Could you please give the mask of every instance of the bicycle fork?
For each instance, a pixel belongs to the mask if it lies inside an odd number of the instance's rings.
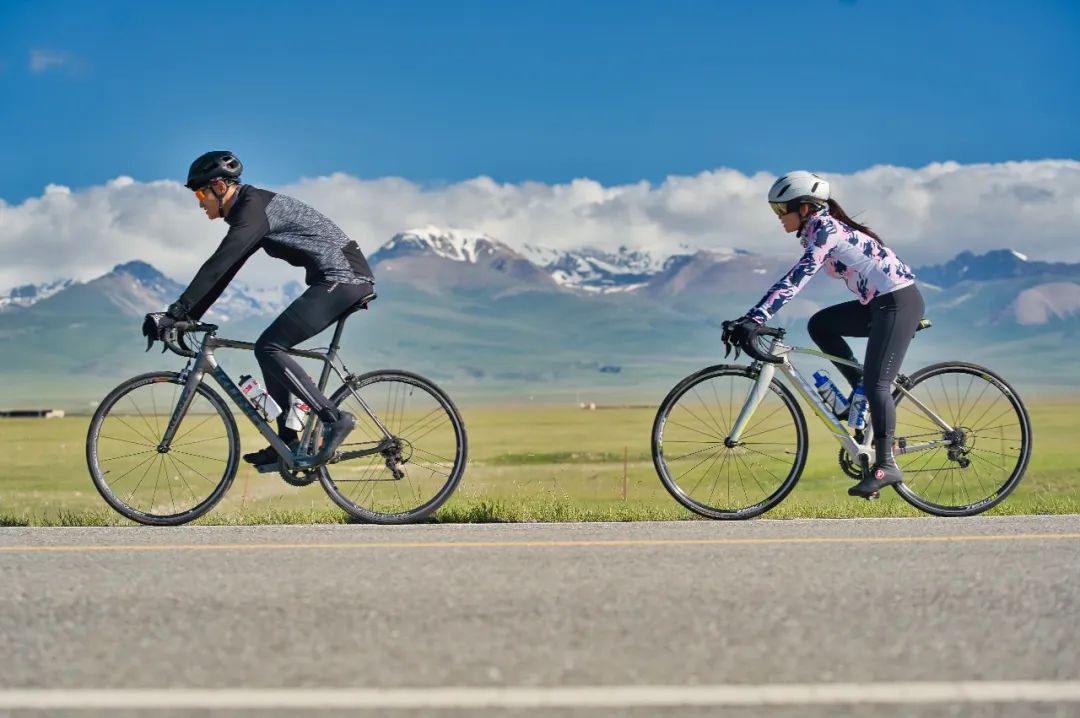
[[[207,364],[201,352],[191,371],[186,370],[181,372],[180,376],[186,379],[165,431],[157,448],[158,453],[168,453],[173,439],[194,398],[197,389],[203,378]]]
[[[751,388],[741,411],[724,442],[729,449],[737,445],[747,424],[764,397],[775,374],[775,364],[764,364],[759,367],[759,372],[756,382]]]

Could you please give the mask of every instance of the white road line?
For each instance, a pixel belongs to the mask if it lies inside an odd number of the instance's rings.
[[[866,704],[1080,703],[1080,681],[969,681],[965,682],[909,682],[854,684],[837,683],[754,685],[526,687],[487,688],[477,687],[362,689],[0,689],[0,709],[44,710],[71,709],[128,709],[155,710],[198,709],[377,709],[594,708],[680,706],[786,706]]]

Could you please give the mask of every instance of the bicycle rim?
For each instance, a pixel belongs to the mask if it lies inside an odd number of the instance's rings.
[[[793,489],[801,474],[807,457],[807,429],[802,411],[788,389],[774,379],[760,404],[750,419],[735,446],[724,444],[756,380],[747,367],[725,365],[706,369],[684,380],[672,390],[661,405],[654,423],[652,441],[654,464],[662,483],[676,500],[690,510],[707,517],[721,519],[744,519],[759,515],[778,504]]]
[[[173,372],[158,372],[133,378],[116,388],[102,401],[91,422],[87,438],[87,463],[95,487],[110,506],[129,519],[149,525],[180,525],[202,516],[221,500],[231,484],[237,469],[239,439],[234,419],[221,398],[207,387],[200,385],[188,410],[181,422],[168,452],[160,453],[157,449],[182,389],[179,375]]]
[[[467,437],[463,422],[456,408],[443,391],[419,375],[398,371],[382,371],[366,374],[355,379],[351,386],[344,386],[332,396],[332,403],[357,417],[357,427],[340,448],[343,455],[376,448],[386,438],[352,393],[357,393],[393,436],[396,446],[391,451],[350,458],[327,465],[320,474],[320,480],[331,499],[349,514],[364,521],[386,524],[412,523],[427,517],[450,497],[462,477],[467,457]],[[404,474],[399,478],[394,476],[388,461]]]
[[[912,402],[899,392],[894,393],[897,416],[895,453],[897,462],[904,474],[904,482],[894,487],[903,498],[921,510],[940,516],[965,516],[980,513],[998,504],[1013,491],[1025,472],[1031,452],[1031,426],[1025,407],[1013,389],[998,375],[976,364],[949,363],[925,367],[911,377],[910,393],[957,431],[949,436]],[[929,441],[949,441],[948,445],[905,454],[907,448]]]

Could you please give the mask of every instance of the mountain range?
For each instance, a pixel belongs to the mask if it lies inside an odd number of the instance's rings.
[[[482,400],[543,401],[586,395],[608,401],[656,400],[683,374],[720,359],[719,322],[743,314],[796,259],[755,254],[739,249],[691,249],[668,257],[622,247],[613,252],[592,249],[556,250],[527,245],[520,251],[484,233],[426,227],[397,234],[370,255],[380,297],[363,316],[351,320],[343,355],[355,358],[357,370],[391,366],[421,371],[452,393]],[[177,365],[177,357],[142,353],[138,324],[145,312],[159,310],[178,296],[185,286],[143,261],[129,261],[86,283],[61,278],[45,284],[20,287],[0,297],[0,375],[9,381],[4,404],[84,408],[119,380],[141,370]],[[963,359],[993,366],[1018,383],[1044,387],[1051,384],[1080,385],[1071,368],[1080,337],[1080,264],[1036,262],[1005,248],[980,255],[963,252],[945,264],[915,268],[932,318],[941,331],[914,343],[904,367],[945,358]],[[304,287],[294,280],[279,287],[260,290],[234,281],[205,317],[223,326],[222,335],[253,339]],[[812,281],[775,320],[791,328],[794,343],[807,345],[803,320],[820,307],[850,298],[837,282]],[[229,354],[227,366],[233,376],[255,367],[249,356]]]

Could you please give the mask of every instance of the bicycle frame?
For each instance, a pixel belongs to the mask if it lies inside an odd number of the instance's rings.
[[[277,452],[287,470],[302,470],[313,467],[312,455],[295,455],[262,415],[243,394],[238,385],[231,379],[218,362],[214,351],[219,348],[254,351],[255,343],[219,338],[211,331],[204,338],[192,365],[184,370],[186,380],[158,450],[167,452],[201,382],[209,374]],[[324,392],[332,370],[349,387],[353,396],[383,434],[384,439],[371,449],[348,452],[349,458],[375,454],[390,448],[394,441],[390,432],[351,386],[347,378],[336,366],[344,322],[344,317],[338,323],[330,345],[326,352],[296,349],[286,351],[293,356],[322,361],[323,366],[317,386],[320,392]],[[308,415],[299,445],[307,446],[316,423],[314,415]],[[290,407],[283,407],[282,411],[288,411]]]
[[[829,431],[843,446],[849,455],[855,460],[869,459],[871,454],[872,428],[867,424],[863,444],[858,443],[845,426],[834,416],[809,382],[801,375],[788,358],[792,354],[802,354],[814,356],[862,370],[861,364],[813,349],[800,347],[793,347],[783,344],[780,337],[773,337],[770,349],[771,354],[782,358],[782,362],[774,363],[756,361],[751,366],[759,368],[757,380],[749,392],[746,401],[725,442],[730,446],[738,442],[747,424],[763,398],[778,369],[787,378],[789,383],[813,409]],[[953,427],[910,393],[903,385],[902,375],[898,375],[891,386],[917,407],[944,432],[953,432]],[[944,440],[932,441],[912,446],[906,445],[898,447],[897,453],[904,454],[931,449],[940,446],[948,446],[951,442]]]

